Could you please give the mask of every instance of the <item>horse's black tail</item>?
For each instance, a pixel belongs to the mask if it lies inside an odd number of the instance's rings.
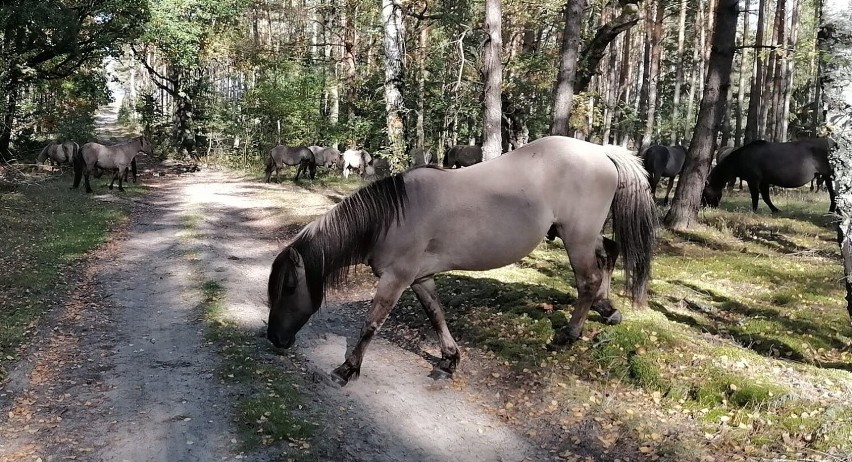
[[[83,158],[83,154],[81,149],[73,156],[72,160],[74,171],[74,179],[72,189],[78,188],[85,168],[85,162]]]
[[[131,169],[133,176],[133,182],[136,183],[137,181],[137,166],[136,157],[134,157],[131,162]]]
[[[617,169],[619,182],[611,207],[614,236],[622,250],[627,287],[634,304],[643,305],[647,302],[647,285],[650,279],[651,258],[655,246],[658,217],[654,200],[650,193],[647,175],[642,166],[640,158],[627,152],[612,151],[606,153]]]

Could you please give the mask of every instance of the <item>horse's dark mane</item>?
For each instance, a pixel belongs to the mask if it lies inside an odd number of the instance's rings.
[[[338,204],[325,215],[307,226],[300,232],[291,245],[303,258],[308,288],[316,309],[320,306],[327,288],[337,285],[345,280],[351,266],[365,261],[373,247],[381,236],[404,216],[408,201],[403,174],[398,174],[375,182],[361,189]]]

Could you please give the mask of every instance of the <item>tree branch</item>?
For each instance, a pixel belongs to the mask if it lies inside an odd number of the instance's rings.
[[[598,29],[597,33],[587,47],[583,49],[578,60],[578,69],[574,85],[574,94],[580,93],[587,88],[593,76],[598,73],[598,66],[609,44],[622,32],[630,28],[638,22],[640,18],[637,7],[633,3],[623,2],[623,9],[621,14],[615,19]]]

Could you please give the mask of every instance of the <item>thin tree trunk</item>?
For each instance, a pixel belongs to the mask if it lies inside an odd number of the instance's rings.
[[[622,10],[618,16],[599,28],[591,41],[581,52],[578,59],[577,72],[574,84],[574,94],[579,93],[586,90],[590,81],[597,71],[598,66],[611,42],[622,32],[629,29],[639,21],[639,9],[638,4],[624,1],[622,5]]]
[[[689,96],[687,106],[687,112],[686,125],[684,129],[684,139],[692,139],[693,135],[690,132],[690,127],[695,119],[695,108],[699,93],[699,89],[702,84],[700,80],[703,73],[703,54],[699,51],[704,49],[703,33],[702,33],[696,35],[693,50],[693,64],[691,67],[691,72]],[[698,1],[698,9],[696,17],[696,24],[704,24],[704,8],[703,1]]]
[[[741,41],[738,77],[737,103],[735,115],[736,124],[735,133],[735,146],[741,146],[743,143],[743,115],[745,111],[745,106],[746,64],[748,60],[748,48],[745,46],[749,36],[750,28],[749,12],[751,5],[751,0],[745,0],[745,6],[743,18],[743,29]]]
[[[654,27],[653,16],[653,3],[649,0],[645,5],[644,38],[644,43],[642,59],[642,77],[638,95],[636,117],[637,115],[637,123],[634,138],[634,147],[641,152],[644,147],[643,142],[644,127],[649,107],[649,91],[651,83],[651,75],[650,71],[652,58],[652,36]]]
[[[786,0],[778,0],[776,14],[776,39],[775,60],[773,84],[773,111],[772,115],[773,127],[773,131],[771,134],[771,140],[778,142],[782,142],[787,141],[782,138],[784,114],[783,108],[786,71],[787,52],[785,51],[787,43],[786,34]]]
[[[716,147],[716,140],[726,101],[726,95],[730,87],[730,78],[733,61],[737,20],[739,12],[737,0],[720,0],[715,16],[715,29],[713,34],[707,81],[701,103],[693,140],[690,146],[682,174],[678,183],[672,206],[665,218],[665,225],[673,229],[686,229],[697,223],[701,195]]]
[[[783,94],[783,100],[778,134],[778,138],[783,141],[786,141],[788,137],[788,131],[790,107],[792,91],[795,84],[794,77],[794,61],[795,51],[798,46],[799,12],[799,0],[792,0],[792,9],[790,25],[790,34],[787,45],[787,52],[785,84]]]
[[[418,88],[417,103],[416,138],[416,147],[420,149],[425,149],[425,129],[424,124],[426,75],[427,71],[426,60],[426,51],[428,44],[429,30],[428,26],[423,26],[420,32],[417,55],[418,61],[418,67],[417,84]]]
[[[502,152],[502,64],[501,60],[502,40],[502,23],[501,0],[486,0],[485,9],[485,29],[488,36],[485,44],[484,69],[485,77],[484,100],[483,142],[482,147],[484,161],[499,157]]]
[[[687,0],[681,0],[678,27],[678,44],[677,53],[675,59],[675,85],[673,99],[673,113],[672,118],[673,124],[673,128],[671,132],[670,145],[676,145],[679,140],[680,126],[684,124],[680,119],[680,109],[681,87],[683,79],[684,56],[685,29],[687,5]]]
[[[766,4],[766,0],[759,0],[759,9],[755,41],[755,52],[754,69],[749,99],[746,125],[743,144],[759,139],[762,132],[761,127],[759,124],[760,119],[759,115],[762,101],[764,67],[762,53]]]
[[[405,142],[404,103],[403,95],[404,59],[404,27],[401,6],[394,0],[382,0],[383,42],[385,64],[385,81],[384,85],[387,120],[388,141],[395,161],[401,164],[406,152]]]
[[[838,144],[828,157],[834,171],[834,184],[836,192],[837,207],[836,211],[837,237],[843,261],[847,308],[848,313],[852,318],[852,116],[846,108],[852,106],[852,63],[849,59],[852,54],[852,22],[848,17],[849,5],[848,0],[823,0],[819,39],[819,50],[825,54],[827,60],[821,63],[821,85],[826,103],[827,115],[827,126],[831,131],[831,137]]]
[[[649,145],[654,137],[654,128],[656,121],[657,97],[659,80],[661,72],[660,65],[662,57],[662,39],[664,28],[665,2],[662,0],[657,0],[657,7],[654,19],[651,37],[651,52],[649,74],[648,97],[647,116],[641,144],[643,148]]]
[[[632,77],[633,69],[631,56],[632,50],[632,34],[628,31],[623,37],[621,60],[620,78],[618,90],[618,110],[617,114],[621,117],[624,108],[628,107],[631,101]],[[618,133],[620,137],[619,144],[626,147],[631,131],[622,123],[618,129]],[[615,120],[624,119],[620,117]]]
[[[579,0],[567,0],[564,13],[564,25],[560,56],[560,64],[554,89],[552,122],[550,131],[551,135],[559,135],[566,136],[570,134],[569,120],[572,109],[574,90],[574,83],[577,65],[582,17],[582,10],[583,2]]]

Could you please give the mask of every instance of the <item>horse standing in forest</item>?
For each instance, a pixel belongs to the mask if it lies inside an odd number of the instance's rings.
[[[80,148],[77,143],[69,140],[62,143],[58,143],[52,142],[43,148],[37,158],[37,163],[43,163],[49,160],[57,165],[66,164],[73,166],[73,160],[78,155]]]
[[[570,322],[553,340],[558,344],[579,339],[589,310],[598,311],[610,325],[619,323],[622,317],[609,300],[611,277],[620,248],[623,255],[627,289],[634,303],[645,304],[658,214],[639,158],[618,147],[597,145],[571,138],[554,136],[543,138],[481,165],[453,171],[430,167],[415,168],[371,184],[343,200],[322,217],[307,225],[273,262],[268,283],[269,316],[267,337],[275,346],[287,348],[294,343],[296,334],[320,307],[327,289],[345,280],[350,266],[361,263],[369,265],[380,280],[360,339],[343,364],[334,370],[331,377],[342,386],[359,373],[365,351],[406,287],[411,286],[438,335],[442,356],[432,373],[438,378],[453,374],[461,355],[449,331],[433,278],[435,274],[452,270],[489,270],[516,262],[534,250],[550,227],[555,227],[569,256],[579,294]],[[616,242],[601,235],[605,221],[610,214]]]
[[[314,164],[318,166],[322,166],[329,169],[337,167],[340,163],[341,159],[341,155],[340,151],[333,147],[323,147],[314,145],[308,147],[314,155]]]
[[[273,171],[275,172],[276,182],[280,182],[279,170],[285,166],[298,166],[294,181],[298,181],[300,175],[304,172],[309,172],[310,178],[314,180],[316,167],[314,153],[307,147],[303,146],[291,147],[279,145],[270,150],[266,163],[265,176],[265,181],[269,184]]]
[[[720,162],[732,152],[737,148],[733,146],[727,146],[719,149],[716,159],[716,165]],[[728,191],[732,191],[736,183],[737,178],[735,177],[730,180],[727,185]],[[742,190],[742,179],[740,178],[739,185],[739,189]]]
[[[357,170],[362,178],[366,176],[367,172],[367,167],[372,163],[373,159],[371,155],[365,150],[348,149],[342,153],[341,158],[342,171],[344,178],[348,178],[350,170]]]
[[[482,150],[481,146],[473,145],[456,145],[449,149],[446,153],[443,160],[443,168],[454,168],[467,167],[482,162],[483,158]]]
[[[720,160],[710,173],[702,195],[703,202],[712,207],[717,207],[721,199],[724,185],[733,178],[739,177],[746,181],[751,195],[753,212],[757,210],[759,194],[774,214],[780,210],[772,204],[769,195],[769,187],[773,185],[785,188],[795,188],[805,185],[818,175],[824,177],[830,200],[830,213],[835,210],[835,194],[832,181],[833,173],[828,161],[828,153],[833,142],[825,138],[817,138],[783,143],[776,143],[759,140],[751,142],[733,151],[727,156]]]
[[[132,168],[135,182],[136,176],[136,170],[135,157],[140,153],[153,155],[152,145],[145,136],[140,136],[128,141],[111,146],[107,146],[94,142],[86,143],[80,149],[79,155],[74,158],[74,164],[75,176],[72,189],[79,188],[81,177],[85,177],[86,193],[93,192],[90,186],[90,175],[97,172],[98,168],[113,172],[113,177],[108,189],[112,189],[117,178],[119,182],[118,191],[124,191],[123,184],[126,178],[128,169]]]
[[[680,146],[670,146],[654,145],[647,148],[643,156],[644,160],[643,163],[645,168],[649,174],[649,180],[652,196],[655,197],[656,187],[662,178],[668,178],[668,183],[663,203],[663,205],[668,205],[669,195],[674,184],[675,177],[681,173],[686,157],[686,151],[684,147]]]

